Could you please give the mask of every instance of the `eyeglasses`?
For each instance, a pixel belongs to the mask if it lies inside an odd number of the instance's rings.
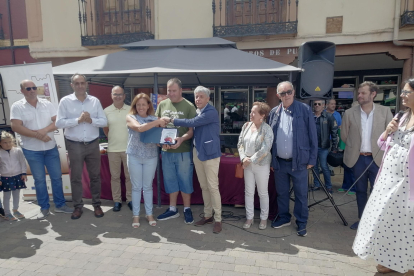
[[[31,91],[33,89],[35,92],[37,89],[37,87],[27,87],[25,88],[27,91]]]
[[[314,103],[314,106],[322,106],[322,103]]]
[[[121,97],[125,95],[126,94],[117,94],[113,93],[112,95],[116,97]]]
[[[414,92],[412,91],[406,90],[402,90],[401,93],[403,96],[406,96]]]
[[[287,95],[292,95],[293,91],[292,90],[288,90],[288,91],[280,93],[277,94],[280,95],[282,97],[286,96]]]

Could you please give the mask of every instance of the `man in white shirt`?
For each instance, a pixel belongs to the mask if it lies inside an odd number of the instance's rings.
[[[34,179],[37,200],[41,210],[37,217],[39,219],[43,219],[49,215],[49,195],[46,184],[45,165],[50,176],[52,189],[53,199],[55,206],[55,212],[68,213],[72,213],[74,210],[66,205],[62,186],[62,176],[60,159],[59,154],[54,137],[56,114],[56,110],[52,103],[47,100],[43,99],[37,97],[37,87],[31,80],[23,80],[20,85],[22,94],[26,97],[12,104],[11,111],[11,126],[14,132],[20,134],[20,143],[22,150],[29,165]]]
[[[351,108],[346,111],[343,117],[341,128],[341,138],[346,144],[344,155],[344,164],[353,170],[355,178],[360,180],[355,183],[358,212],[358,218],[360,219],[368,199],[368,179],[372,190],[383,156],[383,151],[380,151],[376,141],[384,131],[393,117],[389,107],[374,104],[374,99],[379,90],[378,86],[372,82],[367,81],[360,84],[358,91],[358,105]],[[355,230],[358,228],[359,220],[350,227]],[[374,159],[374,163],[370,164]]]
[[[70,162],[71,174],[71,178],[72,198],[75,209],[71,217],[73,219],[79,219],[82,215],[83,202],[82,197],[83,190],[82,185],[82,178],[83,164],[86,163],[87,170],[89,175],[91,191],[95,217],[99,218],[105,216],[100,206],[101,205],[100,196],[101,192],[100,163],[101,161],[99,145],[99,127],[107,127],[107,120],[100,102],[97,98],[87,94],[87,84],[85,76],[78,74],[74,74],[71,79],[71,87],[76,92],[62,98],[59,104],[56,123],[56,127],[65,129],[66,146]]]
[[[128,105],[124,104],[125,96],[124,89],[118,85],[112,88],[111,96],[114,103],[103,110],[108,120],[108,127],[104,127],[104,132],[108,139],[108,146],[107,150],[111,177],[111,184],[112,196],[114,203],[113,211],[116,212],[120,211],[122,206],[121,187],[120,177],[121,171],[121,165],[122,163],[125,177],[126,197],[128,207],[132,210],[132,187],[127,165],[127,160],[126,149],[128,141],[128,129],[126,125],[126,117],[129,112],[131,107]]]

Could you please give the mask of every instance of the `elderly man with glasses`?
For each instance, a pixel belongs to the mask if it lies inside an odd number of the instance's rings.
[[[55,125],[57,111],[51,102],[45,99],[38,98],[36,85],[31,80],[23,80],[20,84],[21,92],[24,96],[24,98],[14,103],[11,108],[11,126],[14,132],[20,134],[20,144],[33,176],[36,193],[36,197],[41,210],[36,219],[45,219],[50,213],[49,195],[46,183],[46,179],[45,166],[50,177],[54,204],[56,213],[72,213],[74,209],[67,206],[64,196],[62,184],[62,176],[60,159],[58,149],[54,137],[54,131],[57,129]]]
[[[128,140],[128,130],[126,124],[126,117],[130,109],[130,106],[124,103],[125,97],[124,89],[118,85],[112,88],[111,96],[114,103],[103,110],[108,120],[108,126],[103,128],[105,134],[108,138],[108,146],[107,150],[111,177],[111,184],[112,196],[114,203],[113,211],[116,212],[120,211],[122,206],[121,185],[120,177],[121,171],[121,164],[123,164],[125,178],[126,194],[127,205],[132,211],[132,186],[127,165],[127,156],[126,151]]]
[[[272,228],[279,228],[291,225],[291,215],[289,211],[289,198],[290,182],[292,179],[295,198],[295,204],[293,213],[296,218],[297,232],[298,236],[307,236],[306,228],[308,217],[307,193],[308,189],[308,170],[316,164],[318,147],[316,127],[314,117],[309,106],[294,100],[295,96],[295,91],[291,82],[286,81],[278,84],[277,89],[277,96],[282,102],[272,110],[269,115],[269,125],[273,128],[274,140],[272,150],[272,169],[274,170],[277,195],[278,209],[278,215],[272,223]]]
[[[329,152],[329,147],[333,152],[337,152],[338,137],[337,133],[338,129],[337,123],[334,117],[329,113],[325,109],[325,104],[324,100],[315,100],[313,104],[314,106],[314,116],[316,125],[318,142],[318,153],[317,164],[315,168],[315,172],[319,175],[319,165],[322,169],[325,183],[328,192],[333,193],[332,187],[330,170],[328,166],[327,159]],[[319,179],[314,178],[314,185],[313,190],[319,190],[321,185],[318,180]]]

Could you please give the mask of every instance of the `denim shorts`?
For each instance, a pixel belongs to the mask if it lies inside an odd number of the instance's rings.
[[[178,153],[174,153],[166,152],[162,151],[162,166],[164,182],[165,191],[169,194],[180,191],[187,194],[191,194],[193,191],[193,168],[194,166],[191,152]]]

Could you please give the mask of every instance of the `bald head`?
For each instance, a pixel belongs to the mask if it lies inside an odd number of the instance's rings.
[[[34,81],[28,80],[27,79],[22,81],[21,80],[20,87],[21,89],[25,89],[25,87],[33,87],[36,85],[32,82]]]

